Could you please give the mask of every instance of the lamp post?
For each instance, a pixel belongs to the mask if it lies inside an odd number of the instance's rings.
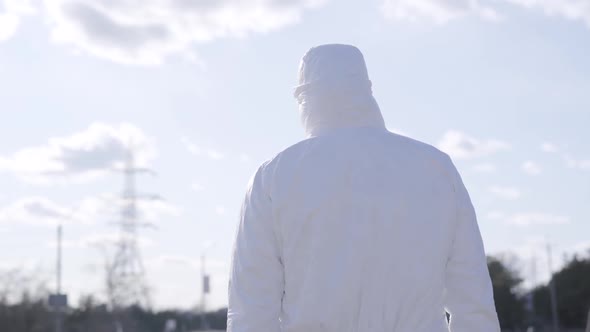
[[[549,271],[550,275],[549,287],[551,307],[552,316],[553,330],[555,332],[559,332],[559,320],[557,308],[557,301],[556,296],[555,281],[553,273],[552,264],[552,257],[551,248],[550,244],[547,244],[548,264]]]
[[[202,284],[201,293],[201,301],[200,305],[201,319],[201,324],[204,329],[209,329],[209,325],[206,319],[206,304],[207,296],[210,292],[210,275],[206,271],[206,252],[213,247],[215,243],[210,243],[205,245],[202,251],[200,259],[201,259],[201,280]]]

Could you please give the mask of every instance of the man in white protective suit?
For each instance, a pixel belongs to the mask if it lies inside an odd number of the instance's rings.
[[[307,138],[283,151],[260,167],[252,179],[246,195],[236,236],[230,275],[228,321],[228,332],[347,332],[351,331],[400,332],[500,332],[485,254],[473,206],[456,168],[446,154],[429,145],[387,131],[381,112],[373,96],[364,58],[356,47],[345,45],[324,45],[310,49],[302,59],[295,93]],[[448,324],[445,311],[450,312],[451,318]]]

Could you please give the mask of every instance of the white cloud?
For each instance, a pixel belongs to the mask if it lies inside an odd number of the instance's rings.
[[[215,208],[216,213],[221,216],[225,215],[226,213],[227,212],[225,207],[220,205]]]
[[[559,148],[554,144],[549,142],[543,142],[540,147],[542,151],[550,153],[553,153],[558,152]]]
[[[233,37],[242,38],[252,33],[266,33],[297,22],[301,19],[304,10],[314,8],[322,4],[324,0],[205,0],[198,1],[183,0],[109,0],[44,0],[52,28],[53,41],[71,45],[89,54],[121,63],[149,65],[162,63],[167,56],[174,54],[190,54],[190,47],[196,43],[202,43],[221,38]]]
[[[541,10],[545,15],[552,16],[558,16],[572,20],[580,20],[590,27],[590,3],[586,0],[503,0],[506,2],[532,10]]]
[[[503,150],[507,150],[511,148],[510,144],[500,140],[492,139],[482,140],[471,137],[462,132],[451,130],[445,133],[440,141],[437,145],[443,151],[447,153],[454,159],[471,159],[489,156]]]
[[[66,207],[64,207],[44,197],[30,197],[16,201],[11,204],[0,209],[0,223],[26,223],[38,225],[56,225],[62,223],[67,223],[77,219],[75,218],[73,209]]]
[[[566,216],[557,215],[542,213],[518,213],[509,216],[506,220],[507,222],[512,224],[521,226],[542,225],[547,225],[564,224],[569,223],[570,219]]]
[[[514,187],[495,186],[491,186],[490,188],[489,186],[489,191],[493,194],[501,198],[509,200],[515,200],[521,197],[521,192],[518,188]]]
[[[118,197],[111,194],[84,198],[77,204],[70,206],[61,205],[45,197],[34,196],[20,199],[0,209],[0,223],[21,223],[33,225],[48,226],[76,223],[83,224],[108,224],[120,220],[123,212],[124,202]],[[139,224],[156,224],[166,216],[179,216],[180,210],[174,206],[159,199],[138,199],[137,204],[137,219]]]
[[[189,152],[190,153],[198,156],[202,154],[202,149],[198,146],[192,142],[187,138],[182,138],[181,141],[182,143]]]
[[[523,163],[521,167],[524,172],[530,175],[538,175],[542,173],[542,169],[540,165],[537,163],[533,161],[527,161]]]
[[[515,254],[519,261],[518,268],[521,272],[521,276],[525,279],[524,288],[529,289],[539,284],[546,283],[550,278],[550,272],[548,268],[548,245],[551,244],[552,271],[556,272],[563,268],[566,262],[566,258],[570,260],[573,254],[579,257],[590,257],[590,241],[586,241],[565,245],[560,244],[550,240],[546,236],[540,235],[529,235],[522,239],[518,245],[513,247],[508,250],[509,253]],[[502,256],[503,253],[493,253],[494,256]]]
[[[179,216],[182,212],[180,208],[164,200],[157,195],[137,195],[135,202],[135,208],[134,212],[137,223],[141,226],[152,226],[160,224],[166,218],[172,216]],[[116,222],[129,216],[128,212],[131,202],[119,196],[111,194],[104,194],[98,197],[100,200],[100,206],[102,213],[102,220],[108,220]]]
[[[21,22],[22,16],[34,14],[36,10],[32,5],[29,0],[0,0],[0,8],[4,7],[0,14],[0,42],[8,40],[16,33],[17,29]]]
[[[503,18],[494,7],[484,6],[480,0],[382,0],[382,11],[385,17],[390,19],[411,21],[426,20],[441,24],[468,16],[474,16],[493,21],[497,21]],[[571,20],[582,21],[590,28],[590,6],[587,0],[503,0],[501,1],[528,10],[540,11],[548,16],[556,16]],[[495,5],[500,4],[500,1],[495,1]]]
[[[130,124],[110,125],[99,123],[94,123],[84,131],[76,133],[67,137],[49,139],[47,144],[35,147],[24,148],[10,156],[6,157],[0,156],[0,171],[10,171],[31,182],[40,183],[49,183],[60,180],[84,181],[98,176],[115,169],[121,169],[125,164],[129,151],[133,151],[135,167],[146,168],[155,155],[155,148],[153,142],[138,128]]]
[[[198,183],[194,183],[191,185],[191,189],[196,192],[203,192],[201,191],[205,190],[205,188],[202,184]]]
[[[147,266],[148,265],[153,268],[164,268],[167,266],[174,265],[185,266],[195,270],[200,270],[202,266],[202,260],[198,257],[192,257],[183,255],[167,254],[165,255],[161,255],[147,262]],[[217,270],[225,270],[228,266],[227,262],[218,259],[206,258],[205,265],[208,270],[212,269]]]
[[[476,165],[472,168],[476,171],[482,173],[492,173],[496,171],[496,167],[494,164],[490,163],[481,163]]]
[[[251,159],[250,155],[243,153],[241,153],[240,156],[240,162],[244,163],[248,163],[252,161],[252,157]]]
[[[489,20],[495,21],[500,19],[499,15],[493,8],[482,5],[479,0],[384,0],[382,4],[382,11],[386,18],[397,20],[405,20],[409,21],[428,20],[436,22],[434,23],[442,24],[454,19],[460,18],[469,15],[474,15]]]
[[[590,159],[575,159],[568,155],[564,156],[564,157],[566,164],[567,167],[570,168],[582,170],[590,170]]]
[[[14,14],[6,13],[0,13],[0,42],[7,40],[12,37],[16,31],[19,24],[19,16]]]
[[[523,239],[523,243],[517,247],[513,248],[512,252],[513,251],[519,255],[517,256],[524,257],[531,257],[540,253],[545,254],[547,244],[547,240],[545,236],[535,235],[530,235]]]
[[[106,222],[111,220],[105,220],[107,217],[112,205],[99,197],[89,197],[82,199],[76,206],[67,206],[61,205],[45,197],[36,196],[19,199],[4,207],[0,208],[0,223],[22,223],[34,225],[52,226],[59,224],[69,224],[73,223],[84,224],[93,224],[101,221]]]
[[[62,247],[69,249],[83,249],[106,248],[112,248],[114,247],[123,240],[131,240],[130,235],[115,231],[106,233],[89,235],[75,240],[68,240],[62,241]],[[134,241],[142,248],[153,246],[155,243],[151,238],[141,235],[135,235]],[[57,245],[56,241],[52,241],[48,243],[49,247],[55,248]]]
[[[207,149],[206,152],[207,157],[213,160],[219,160],[224,158],[225,156],[224,154],[216,150],[212,149]]]
[[[493,211],[487,214],[487,218],[491,220],[503,221],[510,224],[521,226],[544,225],[551,225],[566,224],[570,222],[570,218],[566,216],[537,212],[518,213],[510,214],[506,214],[502,212],[498,211]]]
[[[505,214],[503,212],[497,211],[492,211],[487,214],[487,218],[491,220],[500,220],[504,218],[505,218]]]
[[[194,143],[188,138],[185,137],[181,139],[182,143],[189,152],[190,153],[196,156],[200,156],[205,157],[212,160],[220,160],[225,158],[225,154],[222,152],[216,149],[208,147],[203,147],[198,145]]]
[[[578,256],[590,258],[590,241],[584,241],[576,243],[568,248],[567,251]]]
[[[518,269],[524,279],[524,286],[526,289],[530,289],[549,280],[549,271],[545,263],[547,259],[547,241],[544,236],[534,235],[526,236],[517,246],[512,247],[509,251],[511,254],[515,254],[518,259],[519,263]],[[554,264],[558,261],[554,260]]]
[[[178,216],[182,214],[182,210],[178,207],[172,204],[161,199],[157,198],[158,199],[145,199],[136,201],[138,211],[139,213],[138,217],[141,222],[152,224],[157,224],[161,223],[164,217],[174,216]]]

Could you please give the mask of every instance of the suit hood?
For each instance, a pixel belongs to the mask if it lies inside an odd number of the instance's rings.
[[[300,62],[299,71],[299,84],[295,89],[294,95],[299,105],[301,121],[308,137],[320,135],[339,128],[356,127],[374,127],[385,128],[384,120],[378,105],[372,94],[372,84],[369,78],[364,58],[359,49],[350,45],[330,44],[314,47],[307,51]]]

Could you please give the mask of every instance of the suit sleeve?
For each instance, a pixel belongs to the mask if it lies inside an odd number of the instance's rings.
[[[272,217],[271,200],[264,187],[263,166],[258,171],[251,181],[243,204],[235,241],[230,273],[227,332],[280,332],[280,317],[284,284],[283,267],[280,254],[275,223]]]
[[[468,193],[457,170],[449,159],[450,170],[456,198],[456,220],[453,241],[446,268],[445,309],[451,314],[450,327],[450,332],[499,332],[500,329],[494,302],[492,286],[481,236],[477,222],[475,212]]]

